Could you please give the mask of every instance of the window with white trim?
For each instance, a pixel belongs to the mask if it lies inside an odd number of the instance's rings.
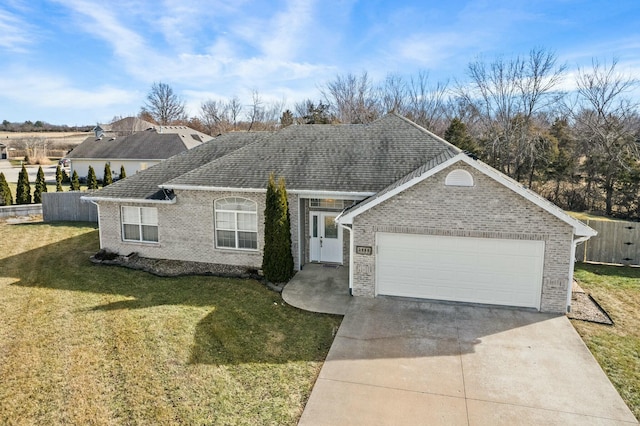
[[[221,199],[214,201],[215,223],[216,247],[228,249],[257,250],[257,203],[248,199],[233,197]]]
[[[158,221],[157,208],[145,207],[122,206],[121,210],[122,218],[122,236],[124,241],[147,242],[158,242]]]
[[[338,209],[342,210],[345,206],[345,200],[327,199],[310,199],[309,203],[310,207],[315,207],[333,209]]]

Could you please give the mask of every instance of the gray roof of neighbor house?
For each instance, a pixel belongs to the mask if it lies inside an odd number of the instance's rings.
[[[86,139],[68,154],[66,158],[75,159],[133,159],[148,160],[152,159],[163,160],[199,145],[204,142],[199,134],[193,135],[185,131],[181,132],[159,133],[154,128],[141,132],[137,132],[127,136],[106,136],[99,138],[92,136]]]
[[[193,169],[222,157],[246,145],[254,142],[265,135],[259,131],[253,133],[229,133],[202,144],[190,150],[183,152],[145,170],[92,193],[89,198],[147,199],[154,200],[160,200],[168,198],[158,186]]]
[[[290,126],[276,132],[251,133],[247,132],[225,134],[202,146],[179,155],[136,175],[134,181],[129,178],[94,193],[90,198],[145,198],[160,195],[158,184],[169,189],[200,187],[264,189],[270,173],[284,177],[288,190],[297,190],[374,193],[381,190],[427,163],[432,167],[458,154],[459,149],[405,118],[391,113],[369,124],[351,125],[306,125]]]

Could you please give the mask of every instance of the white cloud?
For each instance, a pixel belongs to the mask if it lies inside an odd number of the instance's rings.
[[[6,10],[0,9],[0,48],[3,48],[11,52],[21,53],[26,51],[25,46],[30,45],[34,36],[29,33],[33,30],[29,24],[16,15]]]
[[[135,61],[140,55],[144,55],[149,48],[146,44],[144,38],[137,33],[124,26],[118,16],[112,12],[118,8],[110,7],[104,7],[100,4],[82,0],[60,0],[58,1],[76,13],[80,15],[77,22],[86,32],[106,42],[112,46],[117,57],[126,61]]]
[[[102,107],[110,107],[135,101],[139,95],[128,91],[111,87],[107,85],[97,87],[87,90],[77,88],[66,78],[60,76],[45,74],[31,70],[15,69],[6,73],[0,81],[0,91],[4,97],[23,104],[29,104],[36,108],[84,108],[89,109],[98,104]]]

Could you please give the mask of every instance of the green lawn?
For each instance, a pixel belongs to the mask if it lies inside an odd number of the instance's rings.
[[[614,326],[599,325],[576,320],[571,321],[620,394],[638,419],[640,419],[640,268],[585,264],[576,264],[575,276],[582,288],[593,296],[608,313],[614,322]]]
[[[123,268],[93,265],[87,258],[98,249],[98,231],[86,224],[32,224],[12,225],[0,224],[0,424],[205,424],[294,425],[299,418],[342,317],[307,313],[285,305],[278,294],[270,291],[256,281],[207,277],[160,278]]]

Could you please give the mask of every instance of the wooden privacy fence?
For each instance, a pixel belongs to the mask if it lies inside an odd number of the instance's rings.
[[[619,264],[630,265],[640,265],[640,223],[635,222],[619,221],[587,220],[585,223],[598,232],[598,235],[583,243],[577,246],[576,257],[577,261],[588,261]]]
[[[91,202],[80,200],[82,196],[87,194],[87,192],[77,191],[69,192],[55,192],[42,194],[42,207],[43,221],[47,222],[64,221],[75,221],[98,222],[97,207]]]

